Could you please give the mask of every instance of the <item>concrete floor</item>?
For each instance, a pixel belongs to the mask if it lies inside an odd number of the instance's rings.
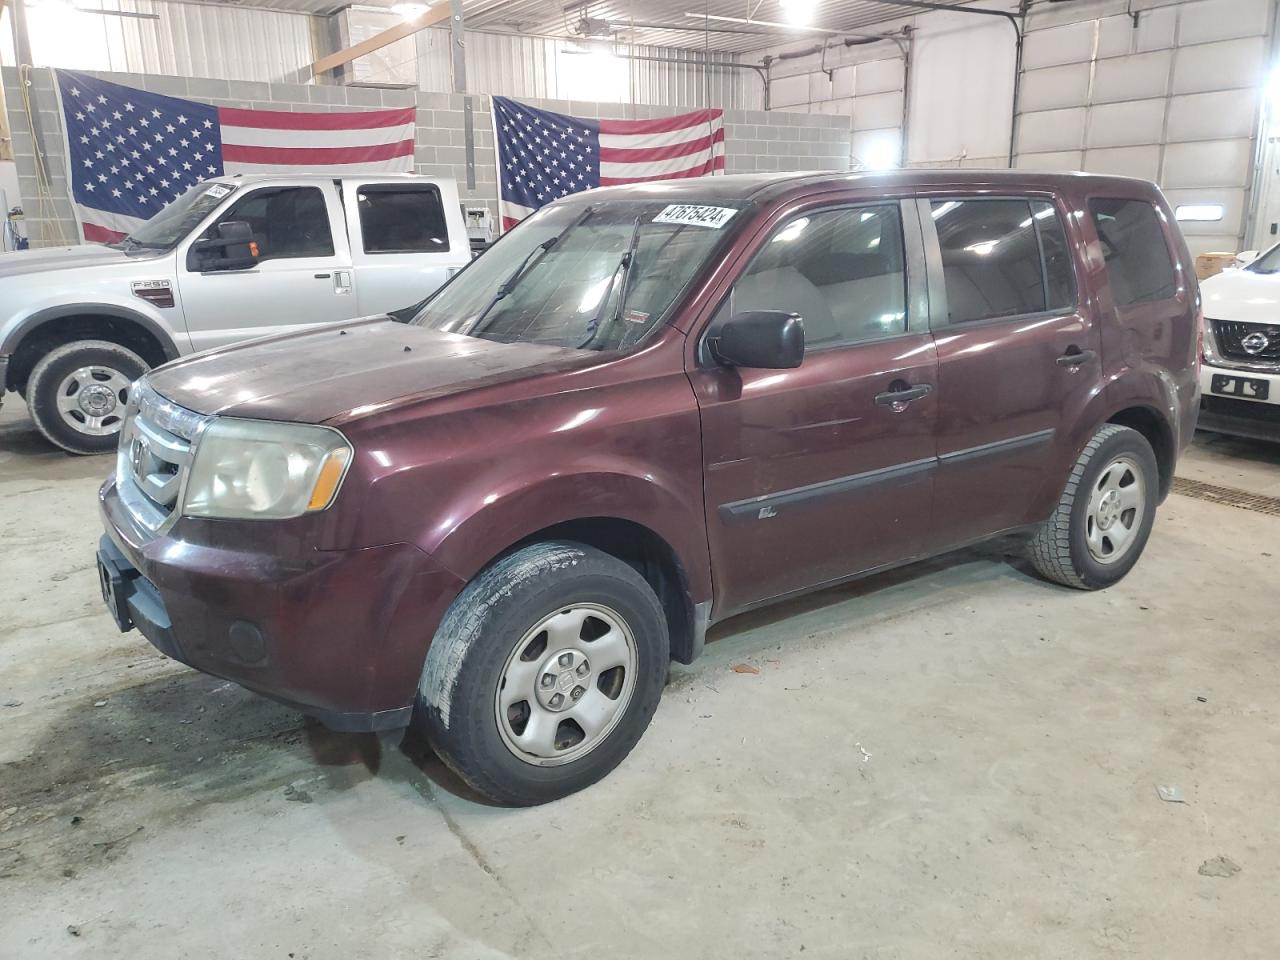
[[[624,766],[593,789],[541,809],[507,811],[475,803],[433,759],[380,752],[376,739],[329,734],[285,709],[161,658],[138,635],[118,635],[101,607],[91,556],[98,532],[93,493],[109,461],[66,457],[41,442],[18,402],[0,415],[0,957],[21,958],[655,957],[1022,958],[1026,957],[1273,957],[1280,937],[1280,853],[1274,819],[1280,768],[1280,518],[1175,495],[1163,507],[1146,557],[1121,586],[1090,596],[1037,582],[996,543],[721,625],[701,662],[676,670],[652,728]],[[1280,448],[1219,439],[1196,445],[1180,472],[1211,483],[1280,496]],[[1199,872],[1222,856],[1241,868],[1225,877]],[[1186,803],[1162,802],[1156,785],[1177,786]]]

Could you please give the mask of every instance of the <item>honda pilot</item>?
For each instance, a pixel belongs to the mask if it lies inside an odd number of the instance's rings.
[[[1109,587],[1139,560],[1198,412],[1198,290],[1190,257],[1163,196],[1150,182],[1102,176],[936,171],[867,175],[729,176],[588,191],[545,206],[451,280],[407,324],[376,316],[183,358],[148,373],[131,393],[114,474],[99,491],[106,531],[97,554],[104,597],[120,629],[136,628],[166,655],[314,715],[334,730],[394,732],[413,725],[478,793],[514,806],[547,802],[594,783],[627,757],[654,715],[671,661],[694,662],[710,625],[749,610],[1004,534],[1022,537],[1032,567],[1051,582],[1086,591]]]

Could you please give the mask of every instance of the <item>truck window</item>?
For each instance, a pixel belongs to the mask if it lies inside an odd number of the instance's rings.
[[[1052,203],[1019,199],[936,200],[931,204],[941,255],[947,299],[947,323],[961,323],[1011,317],[1073,307],[1076,299],[1073,270],[1063,228]]]
[[[905,251],[900,211],[897,203],[813,213],[790,220],[776,230],[732,288],[732,313],[760,310],[777,310],[797,313],[802,317],[807,347],[820,348],[855,343],[901,333],[906,331]]]
[[[1172,258],[1154,206],[1146,201],[1112,198],[1093,198],[1089,201],[1090,211],[1101,243],[1114,302],[1119,306],[1172,298],[1176,295],[1177,282]]]
[[[449,238],[441,196],[437,188],[430,185],[401,186],[375,185],[360,187],[357,196],[364,252],[371,254],[445,252],[449,251]]]
[[[329,216],[322,191],[315,187],[280,187],[260,189],[247,194],[237,202],[220,218],[219,222],[242,221],[249,223],[260,250],[259,260],[322,257],[335,255]],[[212,227],[205,236],[214,235]]]

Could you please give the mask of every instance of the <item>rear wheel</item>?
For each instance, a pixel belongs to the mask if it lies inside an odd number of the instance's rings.
[[[132,382],[148,370],[148,366],[137,354],[117,344],[105,341],[78,341],[53,349],[37,363],[28,379],[26,397],[33,420],[43,435],[52,443],[71,453],[94,454],[115,450]]]
[[[1035,569],[1047,579],[1081,589],[1101,589],[1120,581],[1135,565],[1145,547],[1153,525],[1159,489],[1159,469],[1150,444],[1137,430],[1109,423],[1098,430],[1079,456],[1053,515],[1040,526],[1029,545],[1029,556]]]
[[[601,779],[625,758],[649,724],[661,694],[669,659],[666,621],[660,603],[647,582],[628,565],[594,548],[568,542],[535,544],[512,553],[481,573],[452,604],[429,650],[414,718],[439,756],[477,791],[500,803],[532,806],[565,796]]]

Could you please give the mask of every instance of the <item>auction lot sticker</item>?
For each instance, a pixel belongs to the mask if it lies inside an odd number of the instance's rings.
[[[667,206],[653,219],[652,223],[664,223],[702,226],[719,229],[736,214],[737,209],[704,205],[672,204]]]

